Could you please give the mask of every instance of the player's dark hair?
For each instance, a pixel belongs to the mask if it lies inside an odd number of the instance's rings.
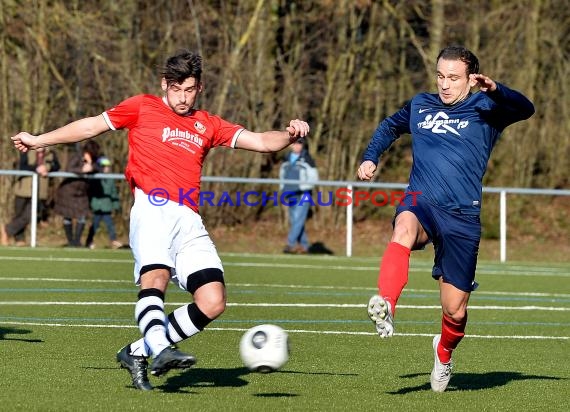
[[[202,68],[202,60],[201,56],[185,49],[181,49],[167,59],[165,65],[160,73],[165,79],[168,85],[175,83],[183,83],[186,79],[191,77],[195,78],[197,82],[201,82]]]
[[[440,59],[449,60],[459,60],[463,62],[467,65],[467,75],[479,73],[479,62],[477,57],[469,50],[462,46],[450,46],[441,50],[437,57],[436,64]]]

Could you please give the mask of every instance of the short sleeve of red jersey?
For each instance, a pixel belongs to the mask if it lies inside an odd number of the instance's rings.
[[[126,99],[110,109],[106,111],[102,114],[109,127],[113,130],[124,129],[122,128],[132,129],[135,125],[137,123],[140,110],[144,97],[144,95],[138,95]]]
[[[209,114],[208,119],[209,123],[213,125],[214,129],[214,134],[212,142],[212,146],[221,146],[234,147],[240,132],[245,128],[240,125],[229,122],[216,115]],[[197,129],[201,126],[197,125]]]

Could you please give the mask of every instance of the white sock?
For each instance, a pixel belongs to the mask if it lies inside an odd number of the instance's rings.
[[[154,356],[158,355],[161,351],[171,345],[166,335],[166,317],[164,311],[164,295],[159,289],[144,289],[139,294],[139,299],[136,304],[135,309],[135,316],[140,330],[144,337],[145,342]]]

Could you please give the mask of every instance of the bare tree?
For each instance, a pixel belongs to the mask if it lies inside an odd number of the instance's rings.
[[[87,2],[63,0],[3,0],[0,12],[0,124],[4,137],[25,129],[35,133],[56,128],[76,118],[99,113],[132,94],[159,93],[159,69],[165,57],[180,47],[199,51],[204,55],[206,88],[199,101],[201,107],[253,129],[283,128],[290,117],[306,117],[312,127],[309,149],[319,165],[323,180],[353,180],[360,158],[378,122],[399,108],[417,91],[435,91],[434,61],[440,49],[449,44],[465,44],[479,56],[483,72],[529,95],[536,104],[537,114],[527,122],[514,125],[504,133],[489,164],[485,185],[569,187],[570,153],[569,63],[570,9],[557,0],[448,1],[298,0],[160,0],[145,3],[134,0]],[[276,177],[281,156],[218,149],[211,152],[204,169],[206,175]],[[406,182],[411,162],[410,137],[403,136],[380,160],[381,180]],[[282,219],[282,214],[271,207],[239,208],[225,205],[203,211],[211,223],[233,224],[252,219]],[[104,136],[97,139],[121,171],[127,161],[127,142],[124,133],[110,139]],[[320,208],[315,223],[342,225],[344,209]],[[0,219],[4,218],[11,202],[9,178],[0,177]],[[17,155],[5,138],[0,141],[0,167],[9,169]],[[217,191],[276,190],[271,186],[203,185]],[[356,209],[357,220],[390,212],[369,206]],[[123,210],[128,211],[129,194],[125,185]]]

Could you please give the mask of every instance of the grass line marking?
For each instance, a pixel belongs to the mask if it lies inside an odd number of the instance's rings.
[[[518,276],[543,276],[570,277],[570,273],[567,268],[561,267],[519,266],[509,266],[503,267],[483,265],[478,266],[477,275],[495,275]],[[378,265],[370,266],[357,266],[348,264],[344,265],[322,264],[308,264],[288,263],[266,262],[225,262],[224,266],[244,267],[273,268],[328,270],[361,271],[378,271]],[[0,256],[0,260],[64,262],[89,263],[122,263],[133,264],[133,259],[85,258],[80,258],[58,257],[50,256],[46,257],[34,256]],[[431,270],[431,266],[426,264],[418,264],[412,262],[409,272],[423,272]],[[266,257],[273,257],[269,255]]]
[[[55,262],[62,262],[85,263],[126,263],[130,264],[134,263],[132,259],[111,259],[107,258],[103,259],[97,258],[68,258],[64,257],[42,256],[0,256],[0,260],[27,261]]]
[[[0,281],[15,281],[44,282],[66,282],[93,283],[123,283],[134,284],[134,281],[131,279],[127,280],[109,279],[92,279],[70,278],[53,278],[31,277],[0,277]]]
[[[95,324],[75,324],[53,323],[31,322],[14,322],[0,321],[0,325],[33,326],[56,327],[87,328],[129,329],[139,328],[135,325],[117,325]],[[509,335],[464,335],[468,338],[495,339],[513,339],[536,340],[570,340],[570,337],[564,336],[545,336],[535,335],[531,336]],[[300,329],[287,329],[287,333],[323,334],[334,335],[350,335],[377,336],[377,333],[371,332],[345,331],[323,331]],[[249,328],[231,328],[209,327],[206,331],[230,331],[245,332]],[[435,334],[419,333],[398,333],[393,336],[412,337],[433,337]]]
[[[376,291],[378,289],[373,286],[369,287],[347,286],[317,285],[281,284],[257,283],[239,283],[227,282],[227,287],[255,287],[274,288],[297,289],[334,290]],[[133,284],[133,280],[107,279],[92,279],[70,278],[42,278],[40,277],[12,276],[10,277],[0,277],[0,281],[35,282],[49,282],[92,283],[105,283],[128,284]],[[560,293],[532,292],[487,291],[476,291],[473,296],[495,295],[500,296],[546,297],[570,298],[570,294]],[[430,293],[439,294],[439,290],[435,288],[433,289],[418,289],[410,288],[404,290],[404,293]]]
[[[65,306],[113,306],[134,305],[134,302],[109,302],[87,301],[83,302],[61,301],[0,301],[0,305],[5,306],[17,306],[21,305],[38,306],[54,305]],[[242,303],[228,302],[226,306],[239,307],[279,307],[302,308],[314,307],[321,308],[364,308],[367,304],[330,304],[324,303],[320,304],[314,303]],[[469,307],[470,310],[512,310],[535,311],[570,311],[570,307],[523,306],[506,306],[488,305],[480,306],[474,305]],[[437,309],[441,309],[441,305],[399,305],[398,309],[430,310]],[[165,306],[182,306],[187,304],[187,302],[165,302]]]

